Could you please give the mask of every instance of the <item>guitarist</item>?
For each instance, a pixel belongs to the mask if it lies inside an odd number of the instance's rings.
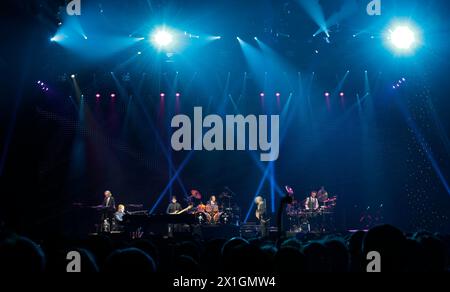
[[[261,230],[260,229],[261,235],[261,237],[265,238],[268,234],[268,221],[269,221],[266,214],[266,203],[264,199],[260,196],[259,196],[255,198],[256,210],[256,217],[259,221]]]
[[[171,201],[168,206],[166,210],[166,214],[171,215],[175,215],[179,213],[182,209],[181,205],[178,202],[176,196],[172,196]],[[175,230],[176,232],[179,228],[178,224],[168,224],[168,235],[169,237],[173,237],[173,234]]]
[[[182,209],[181,205],[177,202],[177,200],[176,196],[172,196],[171,202],[170,203],[167,208],[166,213],[167,214],[171,215],[178,214]]]

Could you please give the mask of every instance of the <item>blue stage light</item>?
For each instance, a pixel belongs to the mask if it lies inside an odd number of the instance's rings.
[[[390,39],[393,45],[398,49],[405,50],[409,50],[414,44],[416,40],[415,34],[412,29],[408,26],[397,26],[390,34]]]
[[[420,44],[420,34],[418,29],[414,25],[409,22],[405,22],[401,23],[394,23],[391,27],[386,33],[387,45],[392,48],[394,52],[400,55],[411,55]]]
[[[172,46],[174,42],[174,37],[173,33],[169,30],[165,28],[160,28],[155,30],[154,30],[151,35],[151,40],[154,46],[158,48],[159,49],[164,49],[168,48]]]

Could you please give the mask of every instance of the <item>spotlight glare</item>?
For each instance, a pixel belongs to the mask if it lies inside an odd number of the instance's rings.
[[[160,93],[160,97],[163,98],[165,97],[165,93]]]
[[[329,92],[325,92],[324,96],[325,94],[325,97],[329,97],[330,95],[330,93]]]
[[[265,95],[266,94],[262,92],[261,94],[260,92],[260,97],[264,97]]]
[[[176,97],[180,97],[182,95],[180,93],[176,93]]]
[[[407,51],[413,49],[413,48],[417,41],[416,34],[412,28],[410,26],[406,25],[400,25],[398,26],[397,26],[393,29],[389,31],[389,40],[394,48],[401,51]]]
[[[280,97],[281,95],[281,94],[277,92],[276,95],[276,97]]]
[[[72,79],[75,79],[76,76],[73,74],[71,76]]]
[[[158,29],[153,32],[152,35],[151,39],[153,44],[158,48],[163,49],[161,48],[166,48],[173,44],[174,40],[174,36],[171,32],[164,28],[160,29]]]
[[[111,93],[110,97],[111,95],[111,98],[115,98],[116,96],[116,94],[115,93]]]
[[[100,98],[101,96],[98,92],[96,95],[96,98]]]
[[[343,93],[342,91],[340,94],[340,97],[344,97],[345,95],[344,91]]]

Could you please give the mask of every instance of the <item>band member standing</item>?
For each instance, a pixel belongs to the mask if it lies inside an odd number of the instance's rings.
[[[166,210],[166,214],[171,215],[175,215],[182,210],[181,204],[179,202],[178,204],[177,198],[176,196],[172,196],[171,202],[169,204]],[[168,235],[169,237],[173,237],[173,232],[179,230],[179,225],[177,224],[168,224]]]
[[[111,191],[108,190],[104,192],[104,196],[105,196],[103,204],[104,208],[114,212],[116,208],[115,204],[115,200],[113,196],[112,195]]]
[[[317,192],[313,191],[310,196],[310,197],[307,198],[305,202],[305,209],[308,210],[318,210],[319,208],[319,202],[317,198]]]
[[[104,200],[102,204],[102,214],[101,218],[102,222],[102,231],[104,232],[108,232],[111,230],[112,218],[114,217],[114,213],[116,209],[114,196],[113,198],[111,191],[108,190],[104,192]]]
[[[171,202],[168,206],[166,210],[166,214],[168,214],[172,215],[177,214],[180,210],[181,212],[182,208],[181,206],[177,201],[177,200],[176,196],[172,196]]]
[[[268,226],[268,221],[266,217],[266,203],[264,199],[260,196],[259,196],[255,198],[256,210],[256,217],[259,221],[260,223],[260,227],[261,237],[266,237],[268,232],[267,228]]]

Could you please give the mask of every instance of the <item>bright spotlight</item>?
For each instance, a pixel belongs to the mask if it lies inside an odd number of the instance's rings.
[[[71,76],[72,79],[75,79],[76,76],[73,74]]]
[[[153,32],[151,38],[153,45],[160,49],[165,48],[166,48],[172,45],[174,41],[174,36],[171,32],[164,28],[160,29],[158,29]]]
[[[421,34],[419,29],[413,24],[409,22],[405,22],[403,23],[398,23],[391,25],[391,28],[387,31],[386,36],[387,43],[395,52],[399,54],[406,55],[412,54],[419,45],[421,41]]]
[[[391,30],[390,39],[393,45],[397,48],[402,50],[406,50],[411,49],[415,42],[416,41],[415,34],[412,29],[408,26],[397,26],[392,32]]]

